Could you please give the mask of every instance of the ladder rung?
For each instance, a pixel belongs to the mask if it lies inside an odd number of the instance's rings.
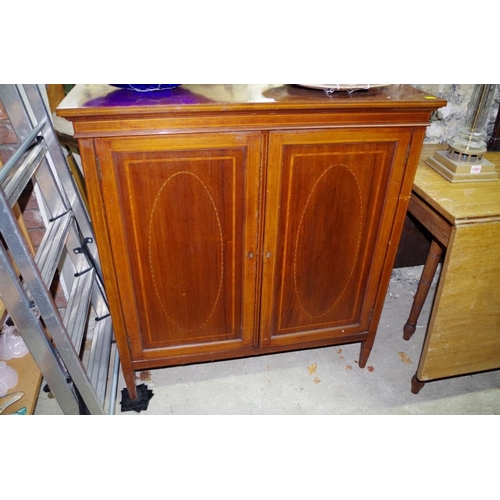
[[[45,156],[47,151],[45,144],[37,144],[29,153],[11,177],[5,180],[2,186],[11,207],[15,204],[22,192]]]
[[[64,323],[77,352],[80,352],[83,340],[83,337],[89,313],[89,306],[92,293],[92,289],[95,273],[93,269],[84,274],[74,278],[72,289],[70,293],[64,318]]]
[[[68,233],[73,216],[72,212],[69,212],[53,221],[48,224],[46,231],[36,255],[35,261],[40,271],[43,281],[49,288],[55,273],[56,268],[64,248],[64,244]]]
[[[45,144],[38,144],[31,150],[17,169],[9,178],[4,181],[2,186],[11,206],[13,206],[45,156],[47,151]]]
[[[112,324],[110,316],[95,322],[94,331],[87,369],[87,372],[99,400],[103,403],[105,398],[107,381],[108,377],[112,339]]]
[[[28,149],[31,147],[37,136],[47,122],[47,117],[43,117],[30,133],[23,141],[19,147],[11,157],[7,161],[3,167],[0,171],[0,182],[2,182],[6,177],[10,175],[10,172],[15,166]]]

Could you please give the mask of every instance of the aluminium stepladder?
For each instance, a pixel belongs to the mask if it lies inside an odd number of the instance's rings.
[[[18,147],[0,170],[0,295],[9,316],[22,336],[54,397],[65,414],[114,414],[119,362],[101,272],[90,219],[55,133],[49,114],[37,85],[1,85],[0,87],[0,99],[18,139]],[[30,180],[37,186],[38,202],[43,206],[47,221],[45,234],[35,256],[31,251],[22,233],[12,208]],[[63,318],[55,304],[49,289],[57,270],[64,277],[70,291],[66,310]],[[83,344],[92,342],[90,349],[83,349]]]

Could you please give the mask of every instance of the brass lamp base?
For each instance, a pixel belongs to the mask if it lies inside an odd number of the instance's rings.
[[[436,151],[433,156],[427,158],[426,163],[428,165],[450,182],[474,182],[495,181],[499,179],[499,175],[495,169],[495,165],[484,158],[479,163],[468,163],[456,161],[448,158],[445,151]]]

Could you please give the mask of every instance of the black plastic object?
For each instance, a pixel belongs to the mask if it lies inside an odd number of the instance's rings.
[[[133,400],[131,399],[127,388],[122,389],[121,394],[122,392],[121,410],[122,412],[129,411],[134,411],[139,412],[147,410],[148,406],[150,400],[154,395],[152,390],[149,390],[145,384],[141,384],[136,387],[137,395],[137,399]]]

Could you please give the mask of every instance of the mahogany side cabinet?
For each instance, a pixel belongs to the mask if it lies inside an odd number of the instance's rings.
[[[425,132],[432,113],[447,102],[405,85],[391,85],[352,92],[327,92],[295,85],[185,85],[166,91],[139,93],[106,85],[77,85],[57,108],[57,115],[72,121],[81,156],[89,201],[123,373],[132,400],[136,398],[135,371],[174,365],[357,342],[361,344],[359,366],[364,368],[373,345],[401,233]]]

